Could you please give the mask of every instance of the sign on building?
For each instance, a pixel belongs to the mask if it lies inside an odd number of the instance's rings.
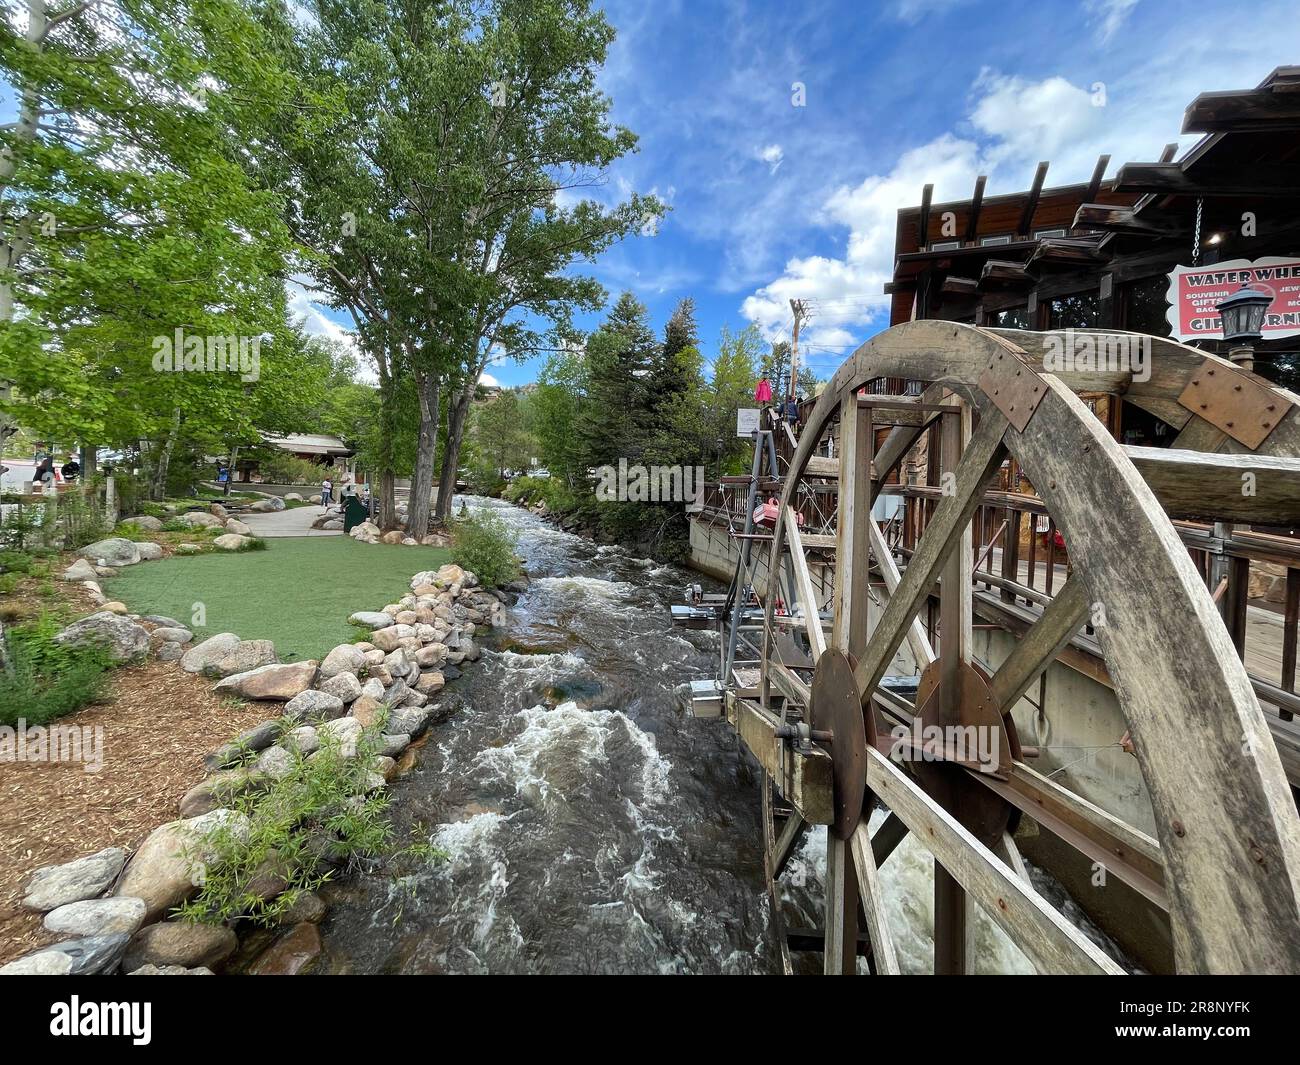
[[[1266,340],[1300,334],[1300,259],[1269,257],[1257,260],[1233,260],[1202,267],[1178,266],[1169,275],[1167,319],[1171,328],[1171,336],[1180,340],[1221,339],[1222,327],[1216,307],[1224,298],[1241,289],[1243,282],[1274,297],[1266,313],[1261,333]]]
[[[760,408],[739,408],[737,412],[737,436],[744,438],[748,437],[759,429],[760,417]]]

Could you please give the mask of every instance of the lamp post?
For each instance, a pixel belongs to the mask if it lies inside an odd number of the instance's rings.
[[[1243,283],[1241,289],[1226,298],[1215,307],[1221,317],[1223,339],[1230,344],[1228,358],[1247,372],[1253,370],[1254,344],[1263,338],[1261,330],[1266,310],[1272,301],[1272,296]]]

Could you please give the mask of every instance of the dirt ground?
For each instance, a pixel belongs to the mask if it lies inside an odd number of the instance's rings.
[[[177,663],[149,663],[112,671],[108,700],[58,720],[57,724],[102,728],[102,769],[92,773],[81,763],[0,763],[0,965],[61,937],[43,931],[41,916],[18,907],[27,881],[34,869],[75,859],[113,845],[132,850],[159,824],[175,818],[179,799],[204,776],[202,756],[267,716],[267,707],[214,696],[211,681],[182,672]],[[78,618],[94,610],[79,588],[60,583],[60,605]],[[6,604],[31,603],[24,590],[3,599]]]

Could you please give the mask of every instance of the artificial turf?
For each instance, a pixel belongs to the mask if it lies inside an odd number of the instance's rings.
[[[104,583],[104,593],[123,602],[132,613],[166,615],[193,629],[197,640],[219,632],[234,632],[244,639],[272,639],[282,662],[321,657],[337,644],[351,641],[358,631],[346,621],[352,612],[378,610],[409,592],[409,579],[419,571],[438,568],[448,560],[449,552],[443,548],[359,543],[346,536],[268,538],[266,551],[179,556],[128,567]],[[193,623],[198,604],[203,604],[204,624]]]

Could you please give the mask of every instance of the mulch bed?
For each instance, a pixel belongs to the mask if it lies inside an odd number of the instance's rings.
[[[62,937],[43,931],[41,915],[20,909],[21,891],[34,869],[73,860],[112,845],[132,850],[157,826],[176,817],[179,798],[205,776],[201,758],[234,736],[269,716],[267,707],[215,696],[211,680],[181,672],[178,663],[151,662],[111,671],[109,703],[91,706],[50,724],[103,727],[102,769],[88,774],[81,763],[0,763],[0,965]],[[92,611],[91,605],[78,603],[76,617]],[[79,598],[76,591],[63,584],[67,600]]]

